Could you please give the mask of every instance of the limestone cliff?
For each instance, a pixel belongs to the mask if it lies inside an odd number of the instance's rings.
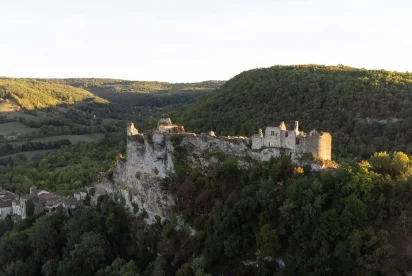
[[[196,167],[202,170],[219,162],[216,156],[204,154],[209,151],[218,151],[223,154],[242,157],[246,160],[261,162],[280,156],[282,152],[290,154],[288,149],[264,148],[260,150],[252,150],[250,146],[250,139],[241,137],[217,137],[205,135],[184,134],[176,135],[171,135],[154,132],[148,132],[127,137],[127,158],[118,158],[116,167],[111,177],[104,176],[99,178],[95,184],[95,193],[92,197],[92,203],[96,203],[99,195],[107,195],[116,200],[123,203],[130,211],[136,214],[147,214],[147,223],[154,223],[158,215],[162,220],[168,218],[170,209],[175,203],[175,198],[164,187],[165,178],[174,174],[175,170],[174,159],[175,161],[175,147],[183,148],[187,154],[187,161],[191,167]],[[248,166],[248,161],[239,161],[238,167]]]

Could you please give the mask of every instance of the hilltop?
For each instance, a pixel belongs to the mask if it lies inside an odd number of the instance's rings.
[[[168,114],[174,121],[184,124],[189,131],[202,132],[213,130],[220,135],[250,135],[256,133],[258,129],[283,120],[291,125],[297,119],[304,130],[315,128],[331,132],[333,139],[333,153],[335,157],[354,157],[365,158],[379,150],[412,152],[412,134],[410,130],[412,110],[412,74],[377,70],[368,70],[342,66],[300,65],[302,66],[276,66],[245,71],[226,82],[216,92],[206,96],[193,104]]]

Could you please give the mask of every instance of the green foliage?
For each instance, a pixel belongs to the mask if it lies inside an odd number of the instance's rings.
[[[107,201],[103,201],[96,209],[90,208],[77,210],[71,218],[59,212],[45,215],[35,220],[26,220],[15,224],[13,228],[0,237],[0,275],[109,275],[113,276],[122,275],[132,276],[144,271],[154,258],[145,248],[139,248],[132,238],[132,230],[129,224],[133,219],[128,217],[122,208]],[[150,239],[150,234],[145,238]],[[140,266],[137,266],[137,260]]]
[[[47,80],[49,81],[58,82],[80,87],[92,92],[93,94],[110,101],[127,107],[144,106],[162,107],[169,106],[186,104],[190,103],[199,98],[214,91],[224,82],[220,81],[208,81],[197,83],[172,83],[158,82],[136,81],[131,81],[100,79],[65,79],[63,80]]]
[[[285,121],[292,129],[294,120],[299,120],[301,128],[307,131],[315,129],[331,132],[333,141],[333,154],[337,157],[352,157],[367,158],[376,151],[395,151],[412,152],[412,133],[409,129],[412,122],[412,74],[384,71],[369,70],[340,66],[303,65],[301,66],[274,66],[269,68],[249,70],[238,75],[225,83],[214,93],[207,95],[200,101],[176,111],[169,112],[168,116],[185,126],[186,130],[199,133],[214,130],[220,135],[251,135],[257,133],[258,129]]]
[[[87,99],[92,99],[101,102],[105,102],[104,100],[96,97],[91,93],[83,89],[77,88],[71,86],[34,80],[10,79],[0,79],[0,98],[4,98],[11,99],[18,103],[22,107],[29,110],[62,104],[72,104],[75,102]]]
[[[412,224],[408,223],[410,211],[411,181],[407,172],[409,157],[401,152],[391,154],[376,154],[370,158],[370,163],[379,156],[388,159],[385,171],[366,162],[358,164],[341,164],[340,168],[317,173],[313,172],[297,175],[293,173],[295,167],[286,155],[263,164],[246,169],[238,170],[236,158],[228,157],[214,168],[210,168],[201,174],[195,170],[189,169],[180,173],[171,185],[172,191],[178,200],[176,207],[190,225],[195,226],[199,234],[193,250],[201,248],[207,269],[215,274],[256,275],[270,275],[275,271],[290,275],[312,275],[336,273],[357,275],[371,273],[384,274],[397,273],[411,268],[405,265],[412,258],[404,256],[405,245],[399,242],[400,237],[406,241],[412,236]],[[195,275],[195,271],[187,260],[177,271],[177,275]],[[166,224],[163,239],[172,239],[177,234],[170,231],[170,224]],[[258,267],[242,265],[246,259],[256,263]],[[280,270],[276,258],[282,259],[286,266]]]
[[[74,190],[91,184],[94,178],[101,172],[106,172],[115,165],[115,157],[119,152],[123,152],[125,148],[124,134],[109,134],[99,142],[83,143],[69,146],[69,147],[50,152],[39,159],[29,162],[25,161],[7,160],[2,161],[5,166],[0,166],[0,185],[5,188],[24,193],[28,190],[34,181],[39,188],[63,194],[70,194]]]
[[[97,272],[96,276],[139,276],[137,267],[134,261],[132,260],[128,262],[120,258],[115,259],[111,265],[112,266],[108,266],[104,269],[102,269]]]
[[[393,154],[389,154],[386,152],[377,152],[371,157],[369,162],[372,168],[376,171],[383,174],[387,174],[393,177],[406,178],[412,176],[411,161],[405,153],[401,152],[394,152]]]

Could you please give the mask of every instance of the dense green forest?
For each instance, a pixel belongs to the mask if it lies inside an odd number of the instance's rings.
[[[315,128],[332,133],[334,157],[353,157],[366,158],[374,152],[381,150],[393,151],[398,150],[412,154],[412,132],[410,128],[412,121],[412,74],[377,70],[369,70],[340,66],[302,65],[304,66],[277,66],[243,72],[225,83],[215,92],[180,110],[167,113],[174,121],[185,125],[186,130],[197,132],[215,130],[218,135],[251,135],[268,125],[277,126],[282,119],[292,127],[295,120],[300,121],[300,126],[306,131]]]
[[[152,227],[151,233],[144,233],[144,225],[141,218],[134,218],[124,212],[123,208],[108,201],[102,201],[97,208],[88,208],[76,211],[72,216],[68,216],[61,210],[53,214],[49,214],[38,218],[30,218],[14,223],[10,220],[0,220],[0,275],[26,276],[39,275],[51,276],[56,275],[64,276],[75,275],[122,276],[155,275],[166,275],[168,265],[163,257],[159,257],[152,251],[157,240],[158,233],[162,227],[158,224]],[[139,228],[139,235],[131,232],[131,224],[135,230]]]
[[[15,224],[7,220],[0,222],[0,275],[61,275],[177,275],[181,276],[220,275],[399,275],[411,270],[412,258],[409,247],[412,231],[411,209],[412,191],[410,160],[408,156],[400,152],[392,154],[376,153],[367,162],[342,164],[338,169],[316,172],[294,165],[287,156],[245,169],[238,169],[238,158],[222,155],[215,151],[206,154],[215,154],[220,160],[219,165],[202,174],[198,171],[187,166],[185,149],[177,148],[176,162],[177,174],[165,180],[164,185],[179,199],[170,220],[150,226],[143,222],[144,212],[138,217],[125,214],[120,194],[117,205],[103,199],[97,208],[86,208],[78,211],[69,217],[60,212],[22,221]],[[175,214],[179,214],[196,231],[183,229]]]
[[[115,133],[113,134],[107,134],[105,138],[97,142],[82,143],[75,145],[64,145],[64,147],[48,153],[33,160],[27,160],[24,155],[18,155],[17,158],[4,158],[0,159],[0,186],[7,189],[20,193],[27,193],[29,187],[35,183],[38,188],[56,192],[59,194],[70,194],[75,190],[82,187],[90,185],[97,175],[101,172],[107,173],[116,165],[116,155],[125,151],[125,133]]]
[[[176,177],[166,184],[179,200],[176,210],[198,230],[196,237],[199,243],[199,249],[213,275],[398,275],[412,269],[412,255],[408,253],[412,231],[411,217],[412,183],[411,159],[401,151],[390,155],[384,152],[375,154],[367,161],[359,163],[344,163],[337,169],[323,171],[319,173],[312,172],[306,167],[300,168],[292,164],[286,156],[271,161],[259,166],[244,170],[238,168],[238,158],[226,157],[216,152],[221,164],[203,174],[185,164],[185,151],[182,147],[176,159]],[[279,257],[285,266],[279,264]]]
[[[89,185],[102,172],[111,177],[117,154],[125,152],[125,123],[133,120],[139,129],[146,129],[153,125],[161,115],[171,115],[173,121],[184,124],[187,131],[203,132],[214,129],[218,135],[251,135],[267,125],[277,125],[283,119],[291,126],[295,119],[305,131],[315,128],[332,133],[334,158],[339,158],[339,167],[318,172],[293,164],[287,155],[270,161],[240,168],[239,161],[247,161],[215,151],[201,153],[208,157],[215,155],[220,164],[201,171],[190,166],[185,148],[176,147],[174,161],[176,173],[165,179],[163,185],[177,200],[169,221],[159,222],[150,226],[144,223],[145,213],[135,216],[125,213],[120,194],[116,205],[103,197],[96,208],[85,208],[68,215],[62,211],[14,223],[9,220],[0,220],[0,275],[142,275],[177,275],[182,276],[235,275],[403,275],[412,269],[411,241],[412,237],[412,162],[408,154],[412,153],[412,133],[409,127],[412,113],[412,74],[341,67],[308,66],[278,66],[244,72],[227,82],[205,82],[197,84],[171,84],[159,82],[133,82],[111,79],[63,79],[27,80],[0,79],[0,98],[12,100],[21,108],[22,116],[0,115],[0,127],[27,127],[15,142],[0,140],[0,187],[19,193],[26,193],[32,185],[60,194],[70,195],[75,189]],[[100,141],[73,143],[64,135],[91,135],[97,133],[103,137]],[[49,151],[29,158],[23,153],[37,150]],[[132,213],[144,206],[136,206]],[[178,110],[174,108],[188,105]]]

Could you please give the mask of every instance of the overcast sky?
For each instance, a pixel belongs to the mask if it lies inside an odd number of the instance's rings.
[[[212,79],[226,80],[245,70],[279,64],[304,64],[311,63],[332,65],[341,64],[357,67],[403,71],[412,71],[412,1],[408,0],[265,0],[209,0],[205,1],[183,0],[142,1],[138,0],[0,0],[0,76],[23,77],[105,77],[135,80],[155,80],[175,82],[192,82]]]

